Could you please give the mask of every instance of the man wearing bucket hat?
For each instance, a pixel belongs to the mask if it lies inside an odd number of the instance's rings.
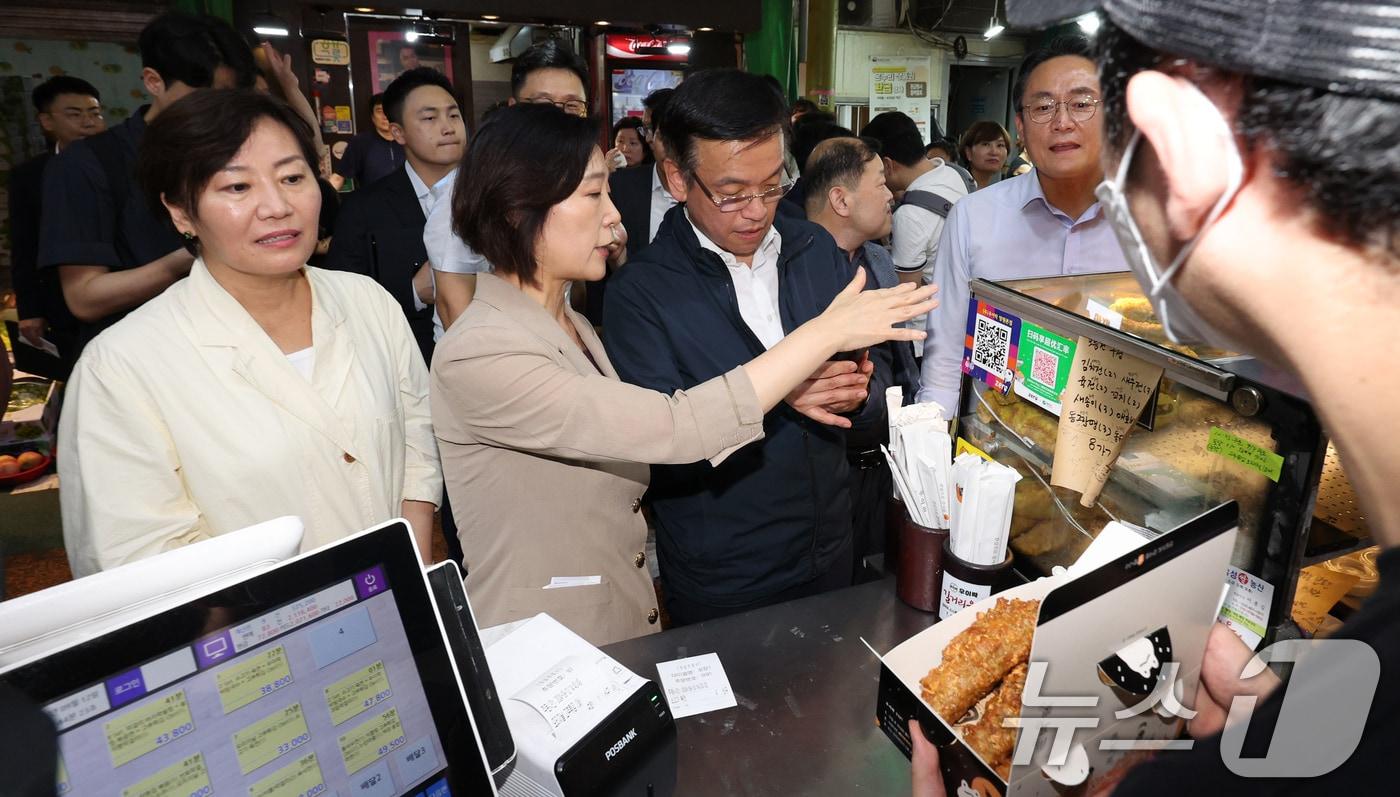
[[[1356,793],[1392,790],[1390,759],[1400,737],[1400,559],[1400,435],[1393,414],[1400,398],[1400,339],[1392,332],[1400,323],[1400,113],[1400,5],[1393,0],[1007,0],[1008,23],[1018,29],[1040,29],[1098,11],[1106,180],[1097,191],[1132,267],[1171,339],[1181,343],[1208,342],[1253,353],[1299,378],[1336,442],[1380,546],[1380,587],[1332,638],[1363,642],[1360,669],[1331,666],[1323,677],[1304,678],[1300,667],[1285,689],[1265,675],[1240,679],[1251,652],[1221,625],[1211,631],[1190,729],[1196,740],[1190,752],[1166,752],[1128,772],[1113,794]],[[914,794],[935,795],[944,791],[934,749],[916,732]],[[1220,734],[1235,697],[1257,697],[1241,752],[1243,717]],[[1347,723],[1325,708],[1346,693],[1354,700],[1359,681],[1362,700]]]

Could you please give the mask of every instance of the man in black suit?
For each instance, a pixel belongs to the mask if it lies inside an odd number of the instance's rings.
[[[422,67],[403,72],[384,91],[384,108],[394,139],[405,148],[405,165],[364,189],[352,193],[341,208],[327,261],[327,267],[370,275],[398,300],[412,328],[426,363],[430,365],[433,347],[432,286],[422,234],[428,213],[439,198],[450,202],[451,176],[462,155],[466,136],[458,102],[446,77],[433,69]]]
[[[39,269],[37,264],[41,223],[42,191],[44,173],[53,155],[73,142],[104,131],[106,126],[97,89],[82,79],[65,75],[51,78],[35,88],[31,97],[40,124],[53,149],[14,168],[10,177],[10,215],[12,251],[12,278],[16,294],[20,336],[37,346],[45,337],[57,347],[64,362],[61,372],[44,375],[65,379],[74,359],[78,322],[68,310],[56,272]]]

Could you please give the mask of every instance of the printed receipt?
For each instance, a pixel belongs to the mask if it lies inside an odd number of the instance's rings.
[[[324,689],[327,706],[330,712],[333,724],[338,725],[387,700],[392,694],[383,662],[377,661],[360,670],[352,673]]]
[[[119,767],[195,730],[184,690],[180,690],[106,723],[104,727],[107,744],[115,768]]]
[[[247,661],[218,672],[216,680],[224,713],[227,714],[291,684],[292,678],[284,647],[279,645],[260,654],[254,655]]]
[[[294,703],[234,733],[233,740],[241,771],[245,775],[286,753],[310,741],[309,731],[300,703]]]
[[[212,793],[212,789],[208,772],[201,753],[196,753],[180,761],[163,769],[123,790],[122,797],[206,797]]]
[[[402,746],[407,742],[396,707],[390,709],[367,721],[348,733],[339,737],[339,744],[347,772],[352,774]]]
[[[539,712],[548,723],[556,738],[572,740],[592,727],[619,703],[637,676],[606,655],[599,653],[589,656],[575,654],[565,657],[510,698],[525,703]]]
[[[657,664],[657,671],[673,716],[679,718],[721,709],[735,707],[737,703],[723,667],[716,653],[711,653]]]

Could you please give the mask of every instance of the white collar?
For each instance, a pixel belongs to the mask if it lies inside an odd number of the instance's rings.
[[[406,158],[404,168],[407,173],[416,195],[421,201],[424,197],[432,194],[432,190],[413,168]]]
[[[702,248],[717,253],[728,267],[736,267],[744,265],[731,253],[723,249],[713,242],[694,222],[687,207],[685,213],[686,220],[692,227]],[[781,246],[781,237],[774,224],[770,226],[755,254],[755,258],[759,253],[776,255]]]

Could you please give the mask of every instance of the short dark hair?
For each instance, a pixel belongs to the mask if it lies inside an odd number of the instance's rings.
[[[911,166],[925,158],[925,147],[922,137],[914,120],[902,112],[894,111],[887,111],[876,116],[867,123],[860,133],[864,137],[870,137],[881,142],[881,155],[905,166]]]
[[[958,155],[958,147],[956,143],[945,137],[939,137],[932,140],[925,146],[924,151],[926,157],[931,154],[933,150],[937,149],[949,153],[950,159],[955,160]]]
[[[227,66],[235,72],[238,87],[252,87],[257,70],[249,45],[225,21],[210,15],[193,15],[180,12],[167,12],[153,19],[140,33],[138,43],[143,68],[152,68],[167,86],[177,81],[193,88],[208,88],[212,85],[218,66]]]
[[[1002,140],[1009,154],[1011,148],[1011,140],[1009,134],[1004,127],[994,120],[980,120],[970,125],[960,138],[956,155],[966,161],[965,150],[977,144],[989,141]]]
[[[536,247],[551,208],[570,196],[580,184],[597,144],[599,130],[596,121],[570,114],[548,104],[521,103],[496,110],[477,132],[459,168],[452,199],[453,231],[501,273],[516,275],[523,283],[537,283]]]
[[[650,93],[643,101],[644,108],[652,112],[652,127],[654,131],[660,128],[661,120],[675,91],[671,88],[661,88]]]
[[[1400,206],[1400,150],[1393,143],[1400,138],[1400,101],[1341,94],[1276,79],[1232,73],[1196,63],[1197,81],[1242,80],[1243,86],[1233,128],[1242,139],[1244,152],[1267,151],[1277,174],[1297,188],[1308,209],[1316,214],[1318,232],[1352,247],[1378,249],[1393,257],[1400,254],[1400,219],[1394,209]],[[1106,151],[1121,154],[1134,130],[1124,103],[1127,83],[1133,75],[1178,60],[1176,55],[1152,49],[1106,20],[1098,33]]]
[[[381,95],[385,115],[391,123],[402,125],[403,108],[407,98],[414,90],[426,86],[436,86],[442,88],[455,99],[456,95],[452,85],[445,75],[432,67],[418,67],[403,72],[392,81]]]
[[[654,163],[654,157],[643,132],[645,126],[638,116],[625,116],[617,121],[610,130],[609,146],[614,146],[618,133],[623,129],[633,129],[641,144],[644,155],[642,164]]]
[[[802,175],[805,191],[805,208],[809,218],[815,216],[826,202],[830,189],[838,185],[852,189],[860,182],[866,165],[880,156],[859,138],[849,136],[830,139],[816,156],[809,159]]]
[[[675,91],[667,108],[661,134],[667,152],[687,175],[692,175],[696,164],[696,147],[698,140],[725,141],[761,141],[779,135],[786,141],[790,131],[789,117],[782,97],[773,91],[761,76],[731,68],[715,68],[697,71],[686,78]]]
[[[1065,56],[1078,56],[1092,61],[1094,57],[1093,49],[1087,37],[1077,34],[1065,34],[1053,38],[1049,43],[1026,54],[1021,61],[1013,87],[1013,105],[1018,115],[1022,110],[1024,105],[1023,98],[1030,75],[1040,65],[1054,58]]]
[[[374,93],[370,98],[370,110],[373,111],[374,107],[382,106],[384,102],[384,92]]]
[[[799,98],[793,102],[789,111],[790,115],[799,113],[804,115],[819,111],[818,106],[811,100],[804,98]]]
[[[805,173],[808,160],[814,148],[822,142],[834,138],[855,136],[851,130],[832,121],[819,120],[808,122],[809,115],[803,117],[792,126],[792,152],[799,171]]]
[[[312,129],[306,121],[285,103],[269,95],[249,90],[208,89],[195,92],[177,102],[151,122],[142,139],[137,160],[136,177],[152,210],[174,228],[161,198],[196,218],[197,199],[211,179],[232,160],[243,146],[260,120],[269,119],[285,127],[293,135],[313,177],[318,163]],[[197,255],[195,242],[186,242],[186,249]]]
[[[57,97],[64,94],[71,94],[89,96],[101,102],[100,94],[94,86],[81,78],[67,75],[59,75],[45,81],[34,88],[31,94],[31,100],[36,110],[41,113],[48,113]]]
[[[536,43],[519,56],[512,65],[511,80],[511,94],[518,99],[520,91],[530,74],[541,69],[561,69],[573,72],[579,78],[587,97],[589,86],[589,78],[585,62],[562,40],[551,38]]]

